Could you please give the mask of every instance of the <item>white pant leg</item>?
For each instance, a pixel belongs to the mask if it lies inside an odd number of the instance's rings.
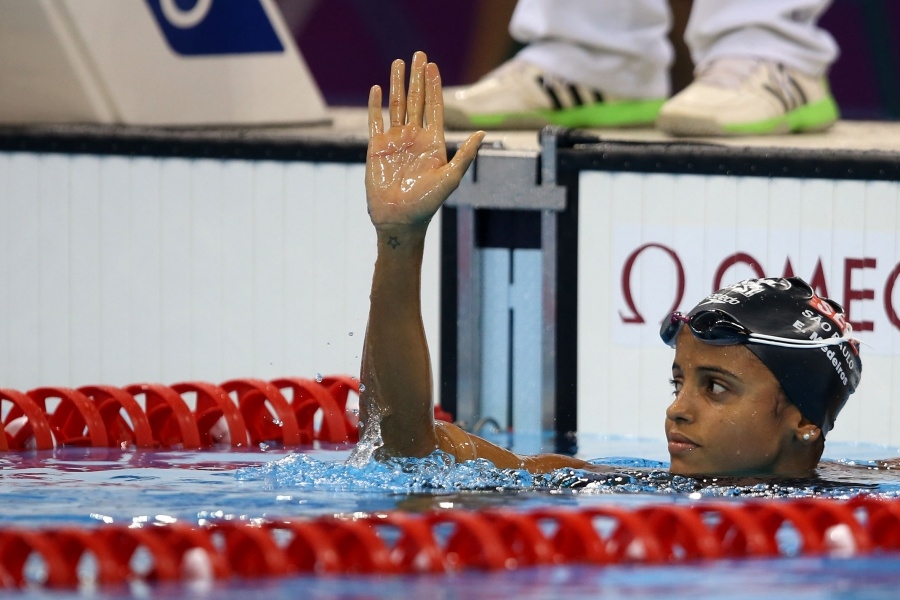
[[[694,0],[692,10],[685,33],[685,41],[691,52],[694,63],[699,67],[713,59],[725,56],[738,56],[759,57],[777,61],[814,77],[823,74],[837,57],[838,47],[832,36],[817,26],[817,20],[832,0]]]
[[[667,0],[519,0],[508,28],[513,38],[528,45],[518,56],[561,78],[593,87],[607,94],[630,98],[661,98],[669,95],[669,67],[673,59],[673,52],[667,36],[670,28],[671,16]]]

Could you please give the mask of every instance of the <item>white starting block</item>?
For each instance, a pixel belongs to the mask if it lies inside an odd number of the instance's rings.
[[[273,0],[0,0],[0,123],[10,124],[75,122],[138,125],[247,125],[327,123],[326,105]]]

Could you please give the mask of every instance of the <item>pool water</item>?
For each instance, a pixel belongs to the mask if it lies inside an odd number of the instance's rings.
[[[504,572],[475,573],[471,572],[440,576],[374,576],[273,578],[266,580],[216,582],[207,584],[159,584],[150,589],[121,589],[87,590],[79,592],[37,592],[28,597],[65,598],[212,598],[226,600],[243,600],[247,598],[301,598],[305,600],[383,600],[392,599],[465,600],[478,599],[557,600],[615,599],[654,600],[757,600],[761,598],[800,600],[824,599],[877,600],[895,600],[900,579],[900,562],[894,557],[875,556],[862,559],[799,558],[763,560],[719,561],[679,567],[642,566],[612,566],[597,568],[583,566],[543,567]]]
[[[86,527],[116,524],[181,522],[199,524],[224,520],[257,520],[371,512],[501,508],[512,510],[593,506],[610,503],[631,508],[653,503],[691,503],[732,498],[829,496],[843,498],[866,494],[889,498],[900,496],[900,472],[877,468],[877,459],[900,455],[897,449],[871,445],[829,444],[818,481],[772,483],[718,480],[700,481],[667,475],[663,441],[600,437],[580,440],[580,457],[612,457],[598,461],[619,466],[620,475],[601,477],[569,470],[544,477],[493,469],[489,464],[456,464],[439,454],[422,460],[351,467],[345,463],[350,446],[313,447],[301,452],[280,450],[176,452],[70,448],[41,452],[0,453],[0,526],[53,527],[64,524]],[[691,598],[721,597],[746,598],[770,595],[793,597],[894,598],[900,579],[899,557],[868,556],[847,559],[802,558],[707,562],[694,565],[529,568],[508,572],[405,577],[299,577],[248,582],[236,581],[99,590],[91,588],[68,594],[112,597],[136,595],[235,597],[264,591],[270,597],[345,598],[431,597],[436,598],[580,597]]]

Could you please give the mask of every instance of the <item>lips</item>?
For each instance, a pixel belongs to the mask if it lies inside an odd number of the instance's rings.
[[[677,432],[669,432],[667,436],[668,442],[668,450],[671,455],[676,455],[692,451],[700,447],[700,445],[691,439]]]

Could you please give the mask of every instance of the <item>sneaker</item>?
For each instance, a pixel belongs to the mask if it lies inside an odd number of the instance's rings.
[[[653,124],[664,99],[634,99],[616,98],[586,86],[566,81],[546,73],[533,64],[517,59],[511,59],[474,84],[460,87],[444,88],[444,122],[446,127],[453,129],[512,129],[539,128],[550,124],[574,128],[639,126]]]
[[[838,109],[824,77],[813,77],[772,61],[754,58],[722,58],[712,62],[696,74],[694,82],[663,105],[656,123],[658,128],[673,135],[694,136],[754,135],[825,130],[839,118]]]

